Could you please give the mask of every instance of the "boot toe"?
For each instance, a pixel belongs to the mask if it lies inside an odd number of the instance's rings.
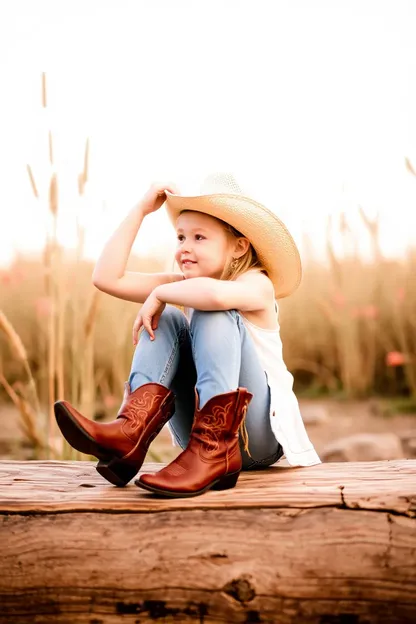
[[[175,492],[177,488],[165,478],[160,473],[154,473],[144,474],[139,477],[139,479],[136,479],[134,483],[139,487],[158,494],[164,494],[169,496],[170,494]]]
[[[139,478],[135,480],[135,484],[139,486],[143,485],[147,485],[153,487],[160,487],[160,485],[158,482],[157,478],[157,474],[147,473],[149,474],[144,474],[139,476]]]
[[[72,447],[85,454],[96,455],[97,450],[97,446],[89,431],[83,426],[86,419],[80,414],[66,401],[59,401],[54,404],[54,410],[56,421],[63,436]]]

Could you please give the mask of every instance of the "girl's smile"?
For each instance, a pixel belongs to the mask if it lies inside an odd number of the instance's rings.
[[[189,211],[185,211],[178,217],[176,225],[177,229],[178,246],[175,256],[176,261],[186,276],[192,277],[201,276],[219,278],[229,258],[231,250],[230,239],[221,222],[207,214]]]

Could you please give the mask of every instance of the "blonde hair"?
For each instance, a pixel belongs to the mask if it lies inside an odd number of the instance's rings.
[[[250,270],[255,269],[268,275],[267,271],[262,262],[260,261],[254,248],[250,241],[250,244],[246,252],[239,258],[235,259],[231,258],[224,268],[222,273],[219,279],[227,281],[235,280],[240,275]],[[242,233],[226,222],[212,215],[208,215],[212,218],[218,221],[226,231],[228,235],[236,238],[247,238]],[[193,212],[193,211],[185,209],[179,213]]]
[[[240,258],[231,259],[224,268],[223,272],[220,279],[225,280],[235,280],[240,275],[252,269],[256,269],[268,275],[266,269],[259,259],[254,248],[250,242],[248,249]],[[216,219],[221,223],[222,223],[228,234],[229,234],[235,238],[247,238],[231,225],[219,219]]]

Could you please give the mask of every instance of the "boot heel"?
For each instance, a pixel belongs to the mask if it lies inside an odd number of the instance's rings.
[[[111,483],[120,487],[125,486],[138,472],[140,467],[136,467],[117,458],[113,458],[110,460],[100,460],[96,466],[96,469],[99,474]]]
[[[216,490],[223,490],[230,489],[236,486],[239,476],[239,472],[235,473],[233,473],[225,476],[218,481],[215,485],[211,487],[211,489]]]

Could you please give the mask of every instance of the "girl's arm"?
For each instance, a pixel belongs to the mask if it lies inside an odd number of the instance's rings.
[[[125,270],[132,246],[145,216],[158,209],[165,201],[164,189],[177,193],[177,189],[171,184],[156,183],[151,186],[149,190],[138,204],[134,206],[107,242],[94,268],[92,279],[95,286],[102,291],[119,298],[134,302],[143,303],[155,288],[162,284],[183,280],[183,273],[148,273],[130,272]]]
[[[192,308],[205,311],[237,309],[243,311],[258,311],[267,308],[274,299],[274,289],[271,281],[267,276],[259,272],[250,271],[240,276],[235,281],[229,281],[203,277],[190,278],[181,282],[161,285],[156,287],[153,293],[160,302],[181,305]]]

